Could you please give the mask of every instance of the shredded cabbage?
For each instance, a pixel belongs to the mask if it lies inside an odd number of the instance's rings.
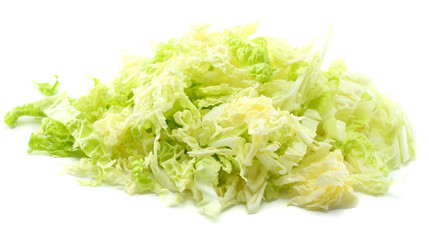
[[[51,85],[48,83],[40,83],[33,81],[33,83],[37,85],[40,92],[46,96],[51,96],[56,94],[57,93],[57,89],[59,85],[58,76],[59,75],[54,75],[56,79],[55,83],[52,85]]]
[[[12,109],[3,119],[8,126],[15,127],[20,116],[32,116],[41,120],[41,126],[30,138],[28,152],[45,151],[51,155],[81,157],[80,161],[68,166],[67,171],[71,174],[92,179],[80,179],[80,184],[94,186],[102,184],[122,185],[129,194],[153,192],[164,196],[168,193],[174,203],[182,201],[187,193],[191,194],[200,212],[214,218],[223,210],[237,204],[246,204],[249,213],[257,212],[262,201],[273,201],[285,192],[289,198],[288,203],[314,210],[354,207],[358,201],[354,190],[376,195],[386,193],[393,181],[388,173],[415,158],[414,135],[404,112],[388,98],[378,92],[371,82],[371,78],[363,74],[348,72],[343,60],[333,62],[327,71],[320,69],[327,44],[321,49],[316,49],[313,44],[297,47],[280,38],[254,36],[257,24],[250,24],[212,33],[206,25],[193,26],[184,36],[156,45],[153,58],[129,57],[125,59],[123,68],[112,83],[104,83],[96,79],[88,94],[76,99],[68,97],[66,93],[55,95],[57,85],[39,84],[41,91],[50,97]]]

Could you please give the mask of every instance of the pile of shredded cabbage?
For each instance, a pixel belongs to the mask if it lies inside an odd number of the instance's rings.
[[[348,72],[343,61],[334,61],[326,72],[320,69],[326,47],[318,50],[311,44],[301,47],[293,46],[283,39],[270,37],[252,37],[256,31],[257,24],[249,24],[214,33],[205,25],[194,26],[182,37],[158,44],[152,58],[126,57],[123,68],[112,83],[103,83],[94,78],[94,85],[85,96],[75,99],[68,97],[66,93],[56,94],[56,85],[38,84],[41,91],[52,96],[12,109],[5,117],[5,123],[14,128],[20,116],[32,116],[41,120],[41,127],[30,137],[29,152],[44,151],[55,156],[81,156],[80,160],[68,166],[68,172],[80,177],[81,184],[95,186],[102,184],[122,185],[129,194],[150,192],[169,197],[169,201],[176,203],[182,201],[185,195],[192,195],[200,212],[212,217],[218,216],[221,211],[236,204],[246,204],[249,213],[257,212],[262,201],[276,200],[284,192],[290,204],[316,210],[354,207],[357,202],[356,191],[377,195],[386,193],[393,180],[387,174],[415,157],[414,136],[404,112],[388,98],[378,92],[367,75]]]

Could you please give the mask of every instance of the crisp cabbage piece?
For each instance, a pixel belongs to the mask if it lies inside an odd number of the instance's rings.
[[[48,83],[40,83],[33,81],[33,83],[37,85],[39,90],[43,95],[47,96],[51,96],[56,94],[57,93],[57,89],[59,85],[58,76],[59,75],[54,75],[56,79],[55,83],[52,85],[51,85]]]
[[[344,60],[334,61],[326,71],[321,69],[329,38],[321,49],[314,47],[314,42],[303,46],[294,46],[283,39],[266,36],[254,36],[258,24],[249,24],[217,32],[210,31],[208,25],[196,25],[181,37],[157,45],[151,58],[127,55],[122,69],[110,84],[94,78],[94,85],[86,94],[74,100],[65,93],[55,95],[58,81],[54,85],[38,84],[41,91],[49,97],[14,108],[5,115],[4,122],[14,128],[21,116],[30,116],[41,120],[40,128],[30,136],[28,152],[43,151],[53,156],[81,158],[67,167],[67,171],[78,177],[81,185],[96,186],[103,184],[121,185],[130,194],[153,192],[169,199],[172,205],[182,201],[187,193],[192,195],[200,212],[211,217],[216,217],[225,209],[238,204],[246,204],[249,213],[257,213],[262,201],[277,200],[282,192],[289,196],[288,204],[318,210],[355,207],[357,203],[356,191],[377,195],[386,193],[393,181],[389,173],[414,159],[416,154],[414,134],[410,123],[403,110],[375,88],[370,77],[364,74],[348,72]]]

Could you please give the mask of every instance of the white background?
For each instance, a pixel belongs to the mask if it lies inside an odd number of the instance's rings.
[[[285,199],[263,204],[259,213],[248,216],[244,206],[235,207],[221,214],[216,222],[199,215],[190,201],[177,208],[165,208],[154,195],[129,196],[121,189],[114,187],[80,187],[72,176],[58,176],[58,165],[68,160],[26,153],[29,135],[37,128],[38,122],[28,119],[21,119],[18,128],[12,130],[0,122],[0,239],[183,239],[256,238],[345,239],[428,239],[428,156],[427,152],[428,116],[428,55],[428,22],[426,1],[385,1],[381,2],[309,1],[179,1],[106,2],[80,1],[61,2],[57,1],[0,2],[0,116],[13,107],[42,98],[31,81],[54,82],[53,73],[60,76],[60,90],[66,90],[73,96],[84,94],[91,84],[87,77],[93,76],[110,82],[120,68],[121,51],[125,50],[133,53],[148,54],[151,40],[157,42],[180,36],[191,24],[210,23],[219,28],[262,20],[261,30],[284,37],[293,42],[304,43],[326,34],[330,23],[334,24],[334,34],[325,62],[344,57],[350,70],[368,73],[375,78],[375,84],[406,109],[417,131],[418,143],[418,159],[397,173],[397,182],[384,197],[361,196],[358,208],[321,213],[308,211],[295,207],[286,207]]]

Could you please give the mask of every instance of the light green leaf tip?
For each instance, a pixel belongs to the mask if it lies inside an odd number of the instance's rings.
[[[37,85],[41,93],[46,96],[51,96],[56,94],[58,90],[57,89],[59,85],[58,76],[59,75],[54,75],[56,79],[55,83],[52,85],[51,85],[48,83],[40,83],[33,81],[33,83]]]

